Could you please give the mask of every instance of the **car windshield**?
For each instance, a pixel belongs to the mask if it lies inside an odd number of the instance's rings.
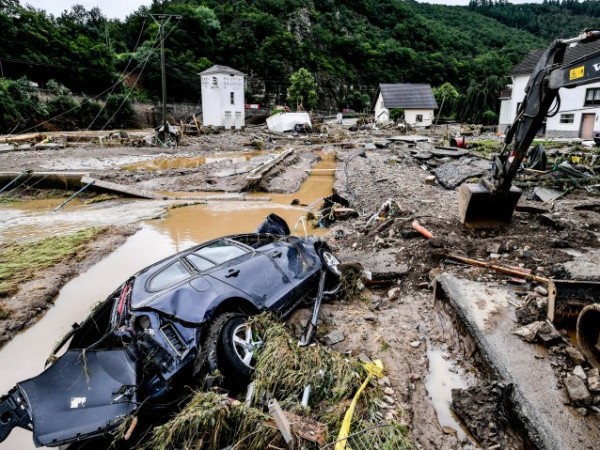
[[[215,264],[221,264],[228,261],[243,255],[248,251],[225,240],[220,240],[202,248],[189,255],[190,256],[195,255],[207,259]],[[196,260],[192,261],[195,265]],[[207,269],[199,269],[203,271]]]
[[[147,286],[148,291],[154,292],[162,290],[174,285],[179,282],[191,276],[190,274],[182,262],[178,260],[164,269],[153,277],[152,277]]]

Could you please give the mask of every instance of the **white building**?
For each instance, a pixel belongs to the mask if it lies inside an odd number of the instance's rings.
[[[226,66],[215,65],[199,74],[201,78],[202,104],[202,121],[204,126],[210,126],[223,127],[228,129],[233,127],[237,129],[242,128],[245,123],[245,103],[244,90],[245,84],[244,77],[245,75],[241,72]]]
[[[600,116],[600,82],[596,82],[569,89],[563,88],[559,89],[560,107],[556,114],[547,118],[545,123],[538,132],[539,136],[554,137],[592,139],[595,131],[600,131],[600,125],[598,117]],[[499,132],[504,133],[509,125],[514,121],[518,108],[525,96],[525,88],[543,50],[534,50],[527,55],[522,62],[515,67],[511,74],[512,84],[500,95]],[[564,59],[566,63],[572,62],[587,54],[600,50],[600,42],[589,43],[567,48]]]
[[[421,126],[423,127],[432,125],[434,120],[434,111],[438,106],[433,94],[430,84],[421,84],[401,83],[399,84],[380,84],[375,94],[375,100],[373,108],[376,122],[384,122],[390,120],[390,109],[403,109],[405,122],[413,126]]]

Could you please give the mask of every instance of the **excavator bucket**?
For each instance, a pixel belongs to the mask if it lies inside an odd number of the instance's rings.
[[[509,192],[500,192],[492,193],[483,184],[468,184],[466,183],[460,186],[458,202],[459,210],[459,219],[467,228],[482,229],[491,229],[506,226],[510,223],[513,213],[522,192],[519,188],[511,187]]]

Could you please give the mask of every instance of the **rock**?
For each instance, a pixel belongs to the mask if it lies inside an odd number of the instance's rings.
[[[394,391],[391,387],[386,387],[384,390],[384,394],[391,396],[394,395],[395,392]]]
[[[581,365],[577,365],[575,368],[574,367],[573,374],[579,377],[584,381],[588,380],[587,379],[587,376],[584,370]]]
[[[457,430],[452,427],[448,426],[444,426],[443,425],[442,430],[445,434],[452,435],[457,435]]]
[[[447,163],[440,166],[433,171],[437,178],[439,183],[446,189],[454,189],[464,182],[466,180],[473,177],[480,177],[483,173],[483,169],[469,165],[459,161],[454,161]]]
[[[520,337],[527,342],[534,342],[536,339],[538,333],[541,328],[545,323],[544,321],[537,321],[524,326],[519,328],[512,333]]]
[[[434,175],[430,175],[425,178],[424,183],[428,185],[434,185],[436,180],[436,178]]]
[[[486,252],[492,254],[500,254],[501,252],[501,244],[499,243],[489,243],[486,248]]]
[[[383,377],[378,379],[378,383],[380,386],[389,387],[391,386],[391,383],[388,377],[386,376]]]
[[[600,392],[600,374],[598,369],[596,368],[592,368],[588,373],[587,379],[588,383],[588,387],[591,392],[598,393]]]
[[[549,295],[548,294],[548,292],[546,288],[542,286],[536,286],[533,291],[540,295],[545,296]]]
[[[586,387],[584,382],[581,378],[577,376],[572,374],[568,374],[565,380],[565,386],[567,390],[569,397],[573,403],[582,404],[586,404],[591,401],[591,397],[589,392]]]
[[[544,322],[544,325],[539,329],[538,334],[539,339],[545,346],[549,347],[557,344],[563,341],[563,337],[561,333],[556,330],[553,326],[546,322]]]
[[[565,352],[566,354],[573,364],[577,365],[581,365],[585,363],[586,359],[580,351],[574,347],[569,345],[565,348]]]
[[[337,343],[341,342],[345,340],[345,335],[339,330],[334,330],[334,331],[323,337],[322,340],[325,345],[333,345]]]
[[[421,341],[413,341],[409,344],[412,348],[416,348],[420,347],[421,343]]]
[[[364,320],[370,322],[377,322],[378,320],[377,316],[373,315],[366,315],[365,317],[364,315]]]
[[[385,415],[385,420],[389,422],[394,420],[396,416],[396,412],[393,410],[389,410]]]
[[[387,294],[388,299],[393,300],[399,297],[400,292],[400,288],[399,287],[395,287],[395,288],[390,289]]]
[[[372,360],[364,353],[360,353],[357,358],[362,362],[365,363],[372,363]]]
[[[383,397],[383,401],[388,404],[391,405],[392,405],[396,402],[395,401],[393,398],[388,395],[384,395]]]

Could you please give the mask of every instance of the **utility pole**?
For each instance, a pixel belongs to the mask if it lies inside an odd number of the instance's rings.
[[[176,15],[154,14],[150,14],[153,20],[159,25],[159,29],[161,52],[161,73],[162,95],[162,142],[165,142],[169,132],[166,117],[167,117],[166,110],[166,76],[165,57],[164,42],[165,38],[164,31],[165,26],[172,18],[175,19],[180,20],[181,16]]]

